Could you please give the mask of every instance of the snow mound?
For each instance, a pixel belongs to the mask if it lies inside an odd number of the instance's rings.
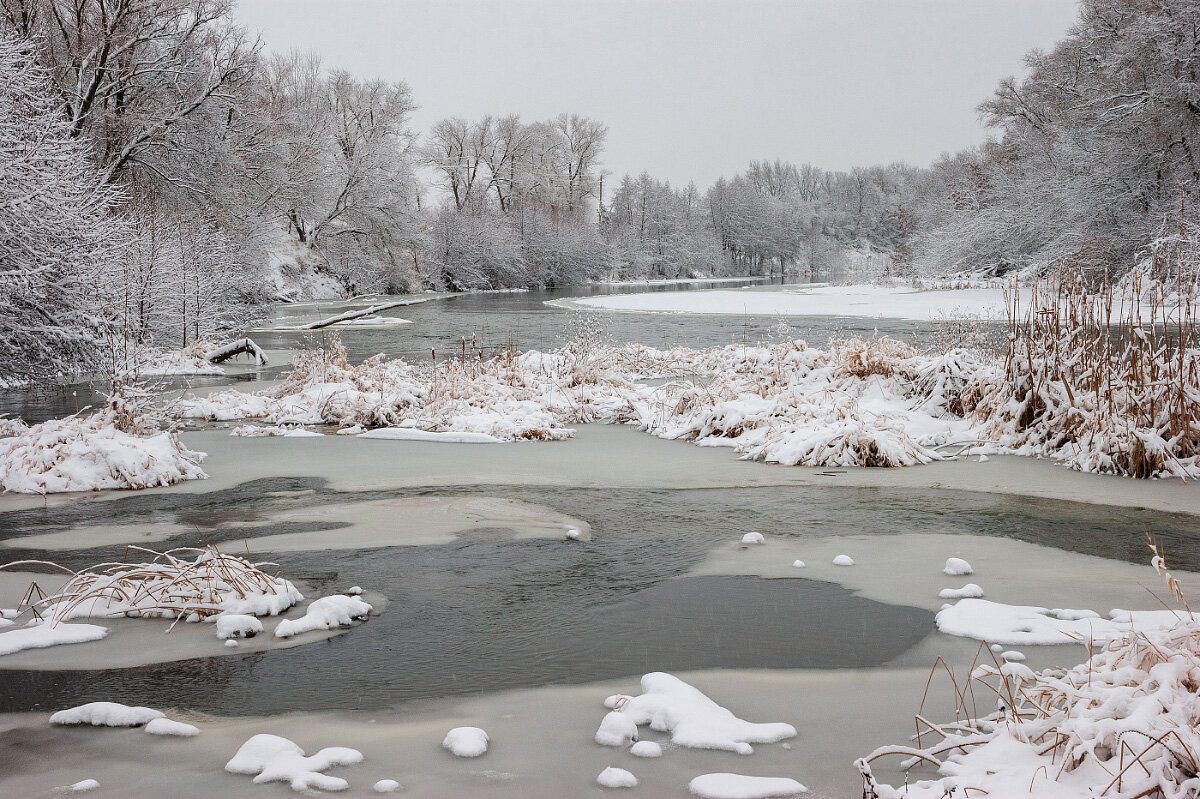
[[[152,720],[146,724],[144,731],[150,734],[168,736],[191,737],[199,734],[199,729],[192,725],[168,719],[163,716]]]
[[[1141,633],[1169,630],[1179,625],[1184,615],[1172,610],[1144,611],[1112,610],[1107,619],[1090,610],[1048,609],[1043,607],[1010,605],[982,599],[967,598],[938,612],[935,625],[944,633],[1006,645],[1049,645],[1069,643],[1073,640],[1104,642],[1130,634],[1135,630]]]
[[[663,753],[661,746],[657,743],[652,741],[636,741],[630,748],[629,753],[637,757],[648,758],[654,758],[661,757]]]
[[[86,779],[68,786],[56,787],[55,792],[64,794],[71,793],[79,793],[94,790],[100,787],[100,783],[94,779]]]
[[[400,783],[395,780],[389,779],[384,779],[376,782],[373,786],[373,791],[377,793],[390,793],[397,792],[401,787]]]
[[[300,747],[288,739],[268,734],[258,734],[247,740],[224,768],[229,773],[255,775],[252,782],[259,784],[277,781],[288,782],[294,791],[303,792],[315,790],[330,791],[346,790],[349,786],[346,780],[325,775],[324,771],[334,766],[358,764],[364,759],[362,753],[351,748],[331,747],[322,749],[313,755],[306,757]]]
[[[985,594],[979,585],[972,583],[968,583],[957,589],[949,588],[943,589],[938,593],[939,598],[946,599],[980,598]]]
[[[357,621],[366,621],[373,607],[356,596],[340,595],[330,595],[313,601],[309,606],[305,615],[297,620],[282,619],[276,627],[274,634],[276,638],[287,638],[304,633],[317,630],[324,630],[350,626]]]
[[[598,784],[606,788],[632,788],[638,786],[638,780],[632,773],[626,770],[614,767],[607,767],[598,775],[596,780]]]
[[[133,707],[111,702],[93,702],[54,713],[48,721],[53,725],[83,725],[117,727],[135,727],[144,725],[154,720],[163,718],[164,714],[160,711],[141,706]]]
[[[16,627],[0,633],[0,656],[12,654],[28,649],[44,648],[57,645],[89,642],[102,639],[109,633],[107,628],[90,624],[69,624],[35,620],[24,626],[17,627],[5,618],[8,623],[0,626],[5,628]]]
[[[964,576],[972,574],[973,570],[970,564],[965,560],[955,557],[947,558],[943,571],[943,573],[949,576]]]
[[[749,776],[727,773],[712,773],[699,776],[690,781],[688,786],[690,793],[703,799],[777,799],[796,796],[809,792],[805,786],[793,779]]]
[[[632,742],[636,742],[639,738],[637,722],[630,715],[614,710],[604,717],[594,737],[596,743],[606,746],[620,747]]]
[[[740,542],[747,545],[760,544],[764,544],[764,538],[762,534],[757,532],[751,532],[743,535]]]
[[[259,619],[251,615],[223,613],[216,617],[216,635],[218,639],[226,640],[231,639],[252,638],[263,631],[263,625]]]
[[[792,566],[795,568],[805,568],[806,566],[805,562],[797,559],[793,561]]]
[[[847,567],[855,565],[855,561],[849,556],[844,554],[836,555],[832,561],[833,565]]]
[[[638,696],[615,695],[607,698],[604,704],[620,715],[627,715],[636,726],[649,725],[653,730],[670,733],[675,744],[691,748],[721,750],[749,754],[753,753],[752,743],[770,743],[796,736],[796,729],[787,723],[753,723],[740,719],[689,684],[667,673],[655,672],[643,676],[641,683],[643,693]]]
[[[442,742],[442,746],[458,757],[474,758],[486,753],[489,743],[489,737],[485,731],[477,727],[457,727],[449,731]]]
[[[142,432],[136,419],[131,423],[128,416],[113,409],[106,409],[87,417],[74,416],[43,422],[7,438],[0,438],[0,488],[8,492],[45,494],[61,492],[118,489],[139,489],[155,486],[168,486],[185,480],[206,478],[200,464],[205,455],[186,448],[173,433],[160,431]]]

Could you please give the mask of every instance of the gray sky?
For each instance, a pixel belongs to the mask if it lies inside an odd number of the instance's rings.
[[[694,179],[702,189],[721,175],[732,175],[754,158],[781,158],[835,169],[900,160],[923,166],[939,155],[980,141],[986,135],[974,109],[1004,76],[1022,72],[1024,52],[1053,45],[1075,18],[1074,0],[622,0],[395,0],[241,0],[239,15],[274,50],[304,49],[318,52],[328,64],[364,76],[408,81],[419,107],[413,126],[422,131],[440,117],[514,113],[530,121],[569,111],[600,119],[610,127],[605,169],[618,175],[646,170],[677,185]]]

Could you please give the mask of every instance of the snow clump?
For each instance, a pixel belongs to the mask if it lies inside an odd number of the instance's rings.
[[[968,583],[962,587],[957,589],[949,588],[943,589],[938,593],[939,598],[947,599],[979,598],[984,595],[982,589],[978,584]]]
[[[252,638],[263,631],[263,625],[256,617],[244,614],[232,614],[224,613],[216,617],[216,635],[218,639],[226,640],[231,639]]]
[[[947,559],[943,571],[943,573],[949,576],[963,576],[972,574],[973,570],[970,564],[962,558],[952,557]]]
[[[844,554],[840,554],[833,558],[832,562],[834,565],[847,567],[855,565],[855,561],[849,556]]]
[[[94,779],[85,779],[70,785],[56,788],[55,792],[64,794],[71,793],[80,793],[94,790],[100,787],[100,783]]]
[[[629,753],[637,757],[648,758],[654,758],[661,757],[663,753],[661,746],[657,743],[652,741],[636,741],[630,748]]]
[[[48,722],[53,725],[83,725],[117,727],[138,727],[165,716],[162,712],[154,709],[138,706],[134,707],[112,702],[94,702],[53,713]]]
[[[470,758],[481,756],[488,750],[489,738],[485,731],[477,727],[457,727],[449,731],[442,742],[442,746],[456,756]]]
[[[764,538],[762,534],[758,532],[751,532],[743,535],[740,543],[748,545],[759,544],[764,544]]]
[[[702,799],[781,799],[785,797],[794,797],[809,792],[805,786],[793,779],[781,778],[748,776],[729,773],[712,773],[699,776],[690,781],[688,786],[690,793]]]
[[[311,631],[332,629],[351,626],[355,621],[366,621],[373,607],[356,596],[333,595],[314,600],[309,606],[305,615],[297,620],[282,619],[275,629],[274,635],[278,638],[287,638]]]
[[[384,779],[376,782],[373,786],[373,790],[377,793],[392,793],[397,791],[401,788],[400,783],[395,780],[389,779]]]
[[[277,781],[288,782],[294,791],[303,792],[314,790],[333,791],[345,790],[350,786],[345,779],[324,775],[324,771],[334,766],[358,764],[364,760],[362,753],[351,748],[331,747],[322,749],[312,756],[305,757],[303,749],[288,739],[270,734],[258,734],[247,740],[225,766],[225,771],[236,774],[255,775],[252,782],[259,784]]]
[[[199,734],[199,729],[193,725],[175,721],[164,717],[154,719],[147,723],[144,729],[145,733],[156,735],[186,737],[192,737]]]
[[[632,773],[626,770],[614,767],[606,767],[598,776],[596,780],[599,785],[608,788],[632,788],[638,786],[638,780]]]

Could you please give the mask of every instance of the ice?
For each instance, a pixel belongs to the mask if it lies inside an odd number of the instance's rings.
[[[23,626],[17,626],[5,618],[6,624],[0,626],[5,631],[0,633],[0,657],[29,649],[43,648],[57,645],[89,642],[102,639],[108,634],[108,629],[97,625],[79,623],[75,624],[34,620]]]
[[[614,709],[604,717],[594,737],[596,743],[606,746],[620,747],[632,742],[638,741],[638,725],[630,715]]]
[[[613,715],[628,716],[635,726],[648,725],[654,730],[671,733],[673,743],[690,748],[724,750],[745,754],[753,753],[752,743],[773,743],[796,735],[796,729],[787,723],[752,723],[739,718],[687,683],[667,673],[655,672],[644,675],[641,681],[643,694],[636,696],[617,695],[608,697],[604,704],[617,712],[607,715],[601,729]]]
[[[972,574],[973,570],[970,564],[965,560],[955,557],[947,558],[943,571],[943,573],[949,576],[963,576]]]
[[[849,556],[844,554],[839,554],[833,558],[832,562],[834,565],[847,567],[855,565],[855,561]]]
[[[263,631],[263,625],[259,619],[251,615],[222,613],[216,617],[216,637],[223,640],[231,639],[252,638]]]
[[[188,737],[196,736],[200,732],[198,728],[192,725],[168,719],[164,717],[159,717],[148,722],[143,731],[154,735]]]
[[[70,785],[57,788],[54,790],[59,793],[79,793],[94,790],[100,787],[100,783],[94,779],[85,779]]]
[[[758,544],[764,544],[764,537],[761,533],[755,532],[751,532],[743,535],[740,543],[749,545]]]
[[[632,773],[626,770],[614,767],[607,767],[598,775],[596,780],[598,784],[606,788],[632,788],[638,786],[638,780]]]
[[[449,443],[459,443],[480,444],[501,443],[502,440],[491,435],[480,433],[448,431],[428,431],[412,428],[388,427],[370,430],[359,434],[358,438],[412,441],[425,441]]]
[[[474,758],[483,755],[488,750],[489,740],[487,733],[479,727],[456,727],[448,731],[441,745],[458,757]]]
[[[947,634],[978,639],[1001,645],[1052,645],[1080,641],[1104,642],[1136,631],[1143,633],[1173,629],[1182,619],[1181,613],[1169,610],[1149,611],[1133,611],[1113,610],[1107,619],[1090,610],[1050,609],[1034,606],[1009,605],[982,599],[967,598],[938,612],[936,622],[938,629]]]
[[[654,758],[661,757],[663,753],[662,748],[657,742],[643,740],[637,741],[630,747],[629,752],[636,757],[649,758]]]
[[[288,739],[268,734],[257,734],[247,740],[225,766],[227,773],[254,775],[253,782],[258,784],[276,781],[288,782],[295,791],[302,792],[314,790],[331,791],[346,790],[350,785],[343,779],[321,773],[334,766],[362,763],[363,755],[357,750],[340,747],[323,748],[312,756],[306,757],[300,747]]]
[[[276,638],[289,638],[306,632],[350,626],[357,621],[366,621],[373,607],[356,596],[332,595],[312,601],[304,616],[294,620],[283,619],[276,626],[274,634]]]
[[[384,779],[376,782],[373,786],[373,790],[377,793],[391,793],[399,791],[401,787],[400,783],[395,780],[389,779]]]
[[[712,773],[699,776],[690,781],[688,786],[690,793],[703,799],[772,799],[797,796],[809,792],[805,786],[793,779],[787,778],[748,776],[730,773]]]
[[[133,707],[117,703],[100,701],[86,704],[54,713],[48,721],[53,725],[83,725],[117,727],[136,727],[164,717],[161,711],[139,706]]]
[[[949,588],[943,589],[938,593],[939,598],[946,599],[979,598],[984,595],[982,588],[978,585],[973,583],[969,583],[957,589]]]

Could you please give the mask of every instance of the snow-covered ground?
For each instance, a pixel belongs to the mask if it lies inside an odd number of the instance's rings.
[[[1005,294],[1001,288],[921,290],[912,287],[867,285],[797,287],[766,290],[759,289],[733,290],[718,289],[680,292],[635,293],[548,301],[558,307],[616,311],[769,316],[834,316],[901,319],[923,321],[960,318],[1001,320],[1005,318]]]

